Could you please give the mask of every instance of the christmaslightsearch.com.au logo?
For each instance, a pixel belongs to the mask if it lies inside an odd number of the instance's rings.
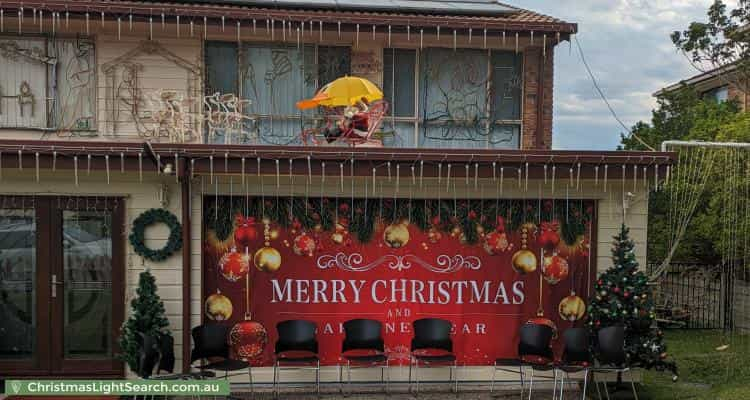
[[[42,396],[53,395],[62,396],[93,396],[102,395],[123,396],[148,395],[226,396],[230,394],[229,382],[225,380],[203,380],[197,381],[175,380],[161,380],[157,381],[141,380],[8,380],[5,384],[5,395]]]

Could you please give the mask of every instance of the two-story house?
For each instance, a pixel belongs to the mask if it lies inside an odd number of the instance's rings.
[[[539,313],[563,329],[581,323],[596,271],[609,266],[610,239],[623,221],[630,226],[641,262],[645,261],[648,193],[666,179],[673,156],[665,152],[551,151],[555,51],[575,33],[578,25],[491,0],[429,1],[195,1],[13,0],[0,3],[0,352],[2,376],[122,376],[127,373],[118,355],[117,338],[143,269],[154,273],[175,340],[178,369],[190,370],[191,328],[212,322],[234,327],[250,317],[264,325],[268,337],[257,339],[254,382],[270,382],[276,321],[298,318],[316,319],[321,342],[323,382],[339,380],[340,322],[366,314],[384,322],[387,347],[397,360],[391,379],[406,381],[410,322],[422,315],[451,318],[462,365],[471,366],[459,378],[468,381],[489,379],[492,361],[515,348],[516,326]],[[377,133],[378,147],[303,145],[302,132],[324,121],[322,109],[300,111],[294,104],[313,95],[325,84],[344,75],[366,78],[381,88],[388,110]],[[135,220],[153,207],[173,213],[183,228],[159,224],[147,229]]]

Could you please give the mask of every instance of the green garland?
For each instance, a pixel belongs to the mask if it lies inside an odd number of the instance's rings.
[[[149,209],[141,214],[134,220],[131,234],[129,236],[129,241],[137,254],[150,261],[161,261],[165,260],[182,248],[182,226],[175,215],[164,209]],[[151,225],[161,223],[168,226],[170,230],[170,235],[164,247],[158,250],[154,250],[149,248],[145,245],[144,234],[146,228]]]
[[[593,217],[593,202],[589,200],[513,199],[460,199],[440,200],[434,199],[372,198],[368,199],[345,197],[298,197],[294,198],[273,196],[259,197],[233,197],[221,196],[217,198],[207,197],[204,203],[204,222],[207,229],[215,232],[219,240],[227,240],[233,231],[236,215],[252,216],[259,220],[265,217],[275,224],[288,228],[294,220],[305,229],[310,229],[319,224],[323,231],[332,231],[338,218],[344,218],[348,223],[348,230],[360,243],[367,243],[373,239],[375,227],[374,221],[379,220],[386,225],[403,220],[408,220],[424,231],[432,227],[448,233],[455,225],[461,228],[466,242],[472,244],[480,240],[477,227],[481,227],[487,232],[496,229],[496,216],[503,217],[508,230],[516,231],[524,224],[555,220],[559,222],[561,238],[568,245],[573,245],[586,230]]]

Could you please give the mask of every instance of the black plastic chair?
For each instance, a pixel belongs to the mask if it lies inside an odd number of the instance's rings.
[[[532,398],[535,371],[553,371],[553,375],[555,374],[554,365],[554,355],[551,346],[551,342],[554,335],[554,329],[547,325],[527,323],[520,328],[520,339],[518,347],[518,353],[523,367],[531,367],[531,372],[529,382],[529,400]],[[522,385],[521,395],[523,398],[524,390]],[[557,391],[555,386],[552,393]]]
[[[251,393],[254,393],[251,374],[250,364],[246,361],[231,359],[229,355],[228,335],[231,328],[222,324],[205,324],[193,328],[191,332],[193,340],[194,347],[191,352],[191,365],[200,360],[201,364],[194,366],[203,372],[208,371],[219,371],[224,372],[224,378],[229,379],[229,373],[247,368],[250,379],[250,385]]]
[[[592,364],[592,355],[590,349],[590,332],[585,328],[570,328],[565,331],[563,335],[563,343],[564,345],[562,357],[556,368],[560,371],[560,399],[563,399],[565,382],[566,376],[570,381],[570,374],[584,372],[582,399],[585,400],[587,388],[589,371]]]
[[[631,387],[634,395],[634,399],[638,400],[638,396],[632,371],[625,349],[625,326],[618,325],[604,328],[597,333],[597,337],[596,356],[598,364],[591,369],[598,396],[601,400],[601,394],[598,382],[596,379],[596,373],[614,373],[621,374],[628,372],[630,376]],[[606,381],[603,384],[607,399],[610,399]]]
[[[384,341],[382,335],[382,323],[378,321],[369,319],[356,319],[345,322],[343,325],[345,333],[345,337],[342,343],[342,356],[346,361],[346,365],[348,380],[347,386],[351,389],[351,367],[360,368],[381,367],[381,381],[385,386],[385,392],[388,393],[390,377],[390,371],[386,380],[386,371],[389,367],[388,362],[389,361],[384,349]],[[339,370],[340,374],[339,379],[341,387],[341,391],[343,394],[343,366]],[[362,351],[365,353],[357,353],[357,351]]]
[[[414,373],[416,384],[416,393],[419,393],[419,379],[418,372],[421,364],[426,367],[443,367],[448,366],[450,370],[450,374],[449,381],[454,381],[453,390],[458,393],[457,364],[457,360],[456,356],[453,352],[453,343],[450,336],[451,326],[451,322],[441,319],[427,318],[413,321],[414,336],[411,342],[411,360],[409,368],[409,386],[411,392],[412,372],[412,366],[414,369]],[[421,350],[438,350],[441,352],[434,354],[427,352],[418,352]]]
[[[316,389],[318,396],[320,393],[320,361],[318,355],[318,342],[316,336],[316,327],[315,323],[305,320],[287,320],[277,324],[278,339],[275,345],[275,349],[276,361],[274,365],[273,380],[274,394],[278,398],[278,383],[280,380],[280,371],[283,369],[302,369],[315,370],[316,374]]]

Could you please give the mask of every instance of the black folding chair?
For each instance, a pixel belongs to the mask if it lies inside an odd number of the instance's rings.
[[[197,326],[191,330],[194,346],[191,355],[191,365],[200,360],[201,363],[194,366],[203,372],[208,371],[217,371],[224,372],[224,378],[228,379],[230,375],[229,373],[247,368],[250,376],[250,392],[254,394],[251,373],[249,362],[233,359],[229,357],[228,333],[231,328],[225,325],[216,323]]]
[[[554,330],[548,325],[526,323],[520,328],[520,339],[518,349],[519,357],[523,367],[530,367],[531,371],[529,383],[529,400],[532,398],[535,371],[553,371],[554,375],[554,355],[551,346],[551,342],[554,335]],[[556,386],[552,391],[556,393]],[[522,386],[522,398],[524,389]]]
[[[589,371],[592,364],[592,355],[590,349],[589,332],[587,328],[580,328],[571,328],[566,330],[563,335],[563,342],[564,346],[562,358],[556,367],[560,372],[560,393],[559,398],[562,400],[564,395],[564,389],[566,377],[570,381],[570,374],[584,372],[583,385],[582,400],[585,400],[586,395]]]
[[[458,393],[457,364],[457,358],[453,351],[453,343],[450,336],[451,326],[451,322],[441,319],[427,318],[413,321],[414,336],[411,342],[411,360],[409,368],[409,388],[411,392],[412,372],[413,366],[416,385],[416,392],[418,395],[419,389],[419,373],[420,363],[425,367],[443,367],[448,366],[450,371],[450,376],[449,380],[454,382],[454,392]]]
[[[614,373],[621,374],[628,372],[630,376],[631,386],[635,400],[639,400],[632,371],[625,349],[625,326],[618,325],[601,329],[597,335],[596,357],[598,362],[595,366],[590,369],[593,375],[598,396],[601,400],[601,393],[598,382],[596,379],[596,373]],[[609,398],[609,393],[606,381],[603,384],[607,400]]]
[[[389,372],[386,380],[386,372],[388,369],[388,358],[384,350],[384,341],[382,335],[382,325],[379,321],[368,319],[354,319],[344,323],[345,338],[342,343],[342,357],[346,360],[347,378],[349,392],[351,392],[351,368],[362,368],[381,367],[381,381],[385,386],[385,392],[388,393],[390,376]],[[341,391],[343,394],[343,366],[339,370],[340,374],[339,379]]]
[[[315,323],[305,320],[287,320],[277,324],[278,339],[275,345],[275,349],[276,361],[274,365],[273,380],[274,394],[278,398],[278,384],[280,380],[280,371],[283,369],[298,369],[315,370],[316,374],[316,389],[318,396],[320,393],[320,361],[318,355],[318,342],[316,338],[316,327]]]

